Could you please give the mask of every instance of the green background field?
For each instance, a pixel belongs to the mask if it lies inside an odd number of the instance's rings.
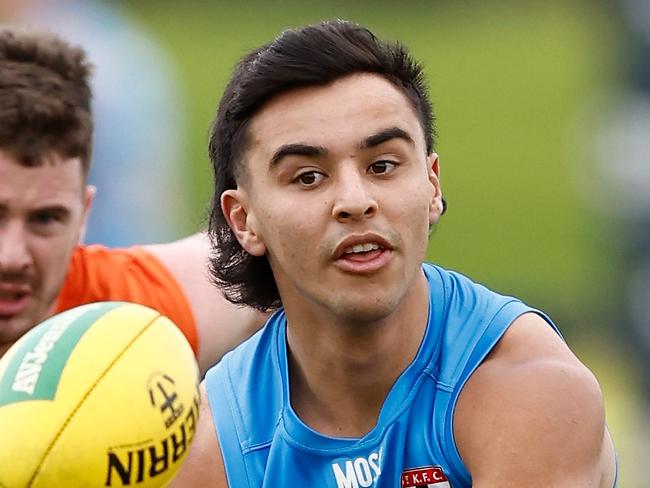
[[[185,233],[201,225],[210,196],[211,172],[206,154],[207,131],[226,80],[236,60],[248,50],[273,38],[280,30],[323,19],[340,17],[364,23],[382,37],[402,40],[425,65],[438,122],[443,190],[451,206],[430,243],[429,259],[465,273],[499,291],[518,296],[548,312],[561,327],[571,345],[599,377],[606,396],[609,422],[619,447],[624,487],[642,486],[638,461],[650,444],[638,440],[641,424],[638,397],[639,367],[630,359],[618,337],[617,292],[621,280],[616,223],[608,222],[588,202],[607,198],[592,186],[597,169],[588,152],[592,127],[608,114],[587,107],[599,107],[609,89],[619,81],[624,52],[618,24],[602,3],[572,0],[526,1],[384,1],[280,2],[151,1],[121,2],[121,8],[145,27],[170,53],[180,76],[188,126],[185,159],[192,213],[186,217]]]

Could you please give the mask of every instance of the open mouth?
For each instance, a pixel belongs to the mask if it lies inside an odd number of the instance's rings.
[[[356,244],[345,249],[341,257],[343,259],[347,259],[360,262],[371,260],[378,256],[384,249],[384,247],[376,243],[365,243],[361,244]]]
[[[343,248],[335,262],[337,267],[343,271],[349,273],[361,275],[367,275],[375,273],[382,269],[390,262],[392,254],[392,249],[382,242],[373,239],[363,242],[358,242]]]
[[[4,289],[0,289],[0,316],[5,317],[16,315],[22,311],[28,302],[30,295],[28,292],[20,291],[16,291]]]
[[[10,301],[19,299],[27,293],[24,292],[17,291],[1,290],[0,288],[0,301]]]

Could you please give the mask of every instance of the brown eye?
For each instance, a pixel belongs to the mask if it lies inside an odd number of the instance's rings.
[[[306,185],[308,185],[312,184],[316,181],[316,177],[314,173],[306,173],[298,177],[300,181],[300,182]]]
[[[308,171],[301,174],[296,177],[295,181],[300,184],[308,187],[313,186],[319,183],[324,178],[323,174],[316,171]]]
[[[385,174],[391,172],[397,165],[395,162],[387,160],[381,160],[375,162],[371,164],[369,168],[369,172],[373,174]]]

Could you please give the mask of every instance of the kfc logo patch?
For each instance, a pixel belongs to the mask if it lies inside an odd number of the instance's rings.
[[[428,467],[412,468],[402,472],[401,481],[401,488],[451,488],[451,486],[441,467],[437,466],[433,467]]]

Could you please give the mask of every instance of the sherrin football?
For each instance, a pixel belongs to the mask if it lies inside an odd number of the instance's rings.
[[[165,486],[179,467],[189,448],[198,418],[198,370],[191,347],[177,327],[168,319],[150,308],[124,302],[100,302],[71,309],[48,319],[28,332],[0,360],[0,488],[115,487],[127,486],[152,487]]]

